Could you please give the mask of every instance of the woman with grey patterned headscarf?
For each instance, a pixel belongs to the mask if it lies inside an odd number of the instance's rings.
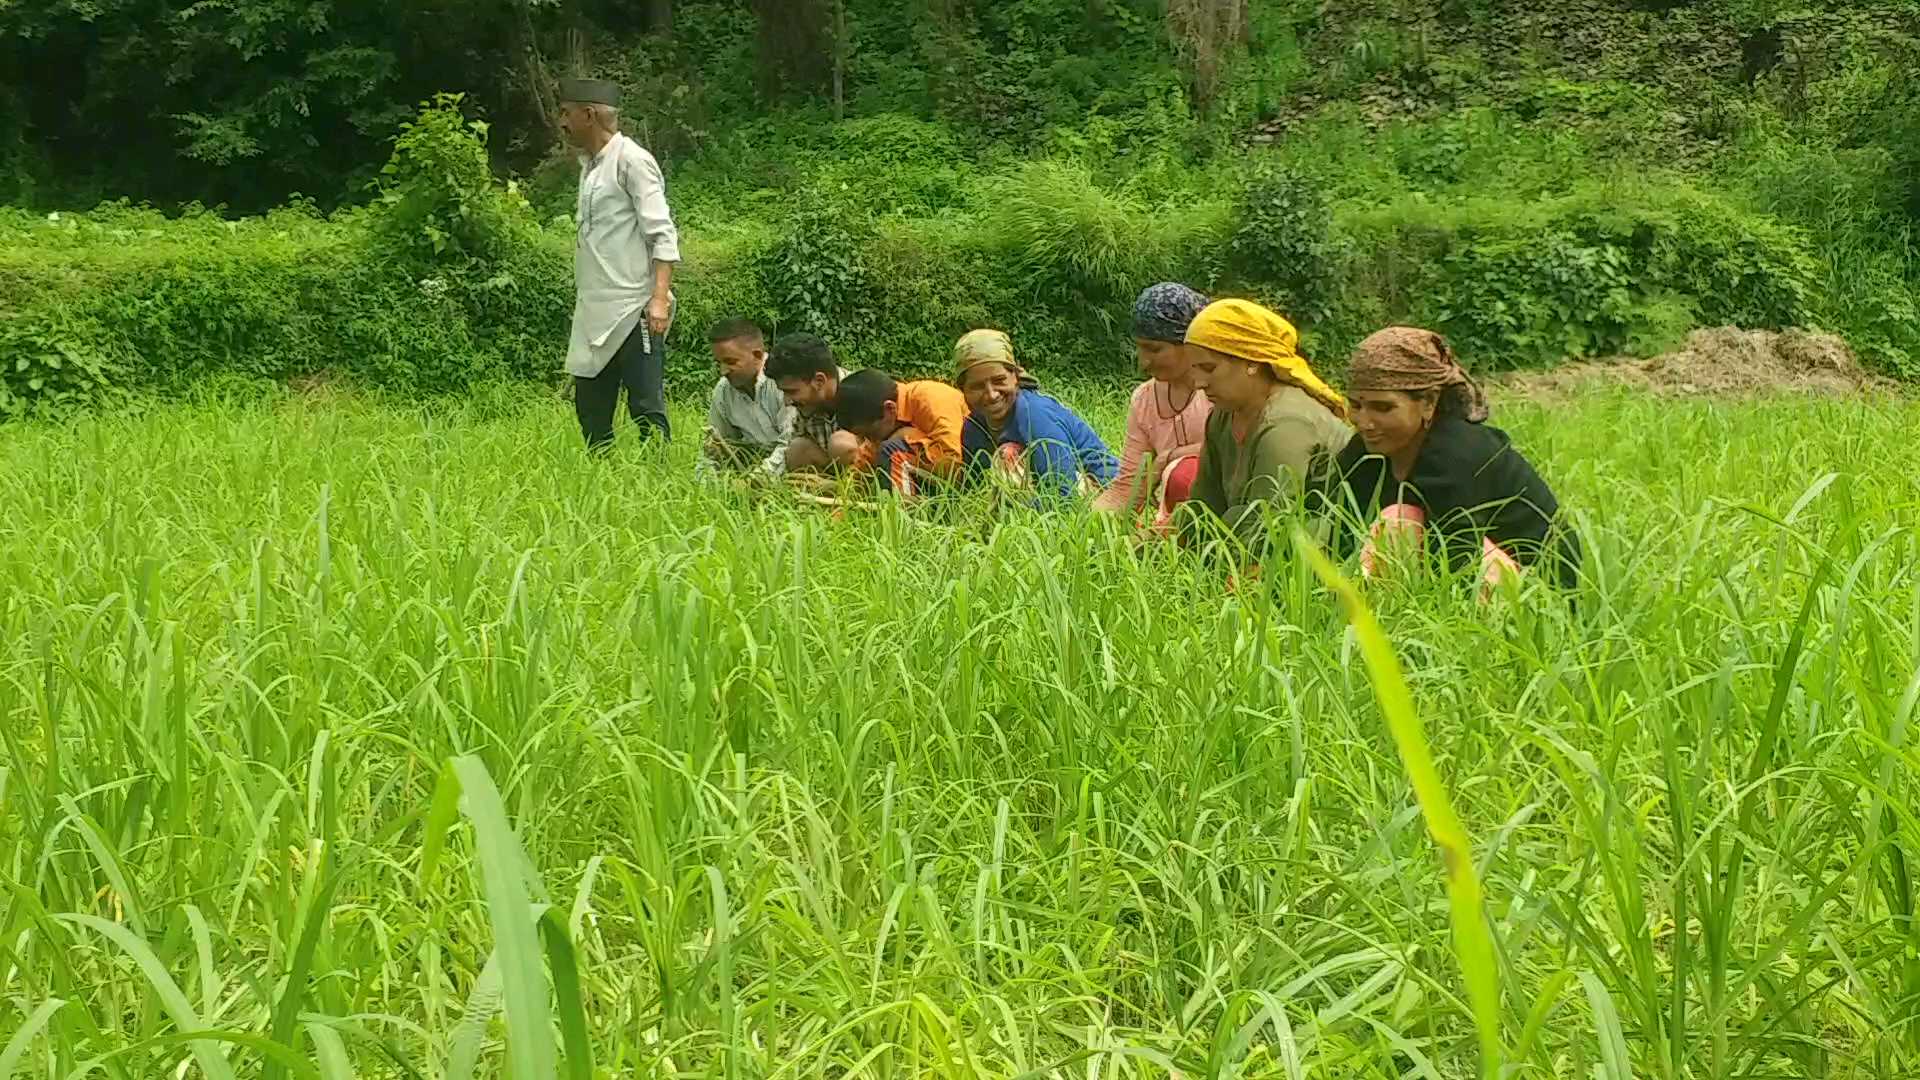
[[[1149,377],[1132,395],[1118,474],[1093,505],[1098,509],[1135,514],[1147,506],[1157,506],[1153,527],[1165,531],[1174,505],[1186,499],[1197,471],[1199,449],[1212,406],[1204,392],[1193,385],[1190,352],[1184,341],[1189,323],[1210,302],[1208,297],[1185,285],[1168,282],[1151,286],[1141,293],[1134,307],[1133,329],[1140,366]]]

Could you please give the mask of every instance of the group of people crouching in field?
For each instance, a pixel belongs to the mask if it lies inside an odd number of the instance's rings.
[[[1579,548],[1549,488],[1501,430],[1487,425],[1487,400],[1437,333],[1400,326],[1365,339],[1352,357],[1344,394],[1319,378],[1298,349],[1297,329],[1277,313],[1247,300],[1211,300],[1183,284],[1163,283],[1144,290],[1134,307],[1133,334],[1146,380],[1133,392],[1119,457],[1069,406],[1043,392],[1017,359],[1010,337],[997,330],[970,331],[954,346],[952,381],[899,381],[878,370],[845,371],[820,337],[797,333],[768,345],[760,328],[742,318],[723,321],[709,335],[721,376],[713,390],[701,471],[754,470],[770,474],[869,473],[881,488],[908,497],[993,482],[1024,491],[1033,502],[1058,506],[1087,501],[1096,510],[1133,516],[1144,530],[1197,543],[1208,536],[1231,537],[1257,564],[1270,512],[1306,511],[1335,524],[1330,539],[1346,553],[1359,546],[1362,569],[1372,575],[1395,553],[1430,550],[1491,586],[1536,567],[1569,587],[1578,571]]]

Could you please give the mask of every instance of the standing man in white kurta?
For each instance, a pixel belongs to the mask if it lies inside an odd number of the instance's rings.
[[[625,386],[629,412],[643,438],[657,435],[663,442],[671,436],[664,401],[665,344],[675,310],[670,281],[679,256],[678,237],[668,205],[662,173],[654,156],[618,131],[618,85],[605,80],[569,79],[560,81],[560,124],[567,139],[583,156],[577,208],[576,301],[566,365],[574,380],[576,413],[589,450],[600,451],[610,447],[620,391]]]

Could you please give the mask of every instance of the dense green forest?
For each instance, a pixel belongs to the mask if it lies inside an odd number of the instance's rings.
[[[0,8],[0,199],[0,347],[5,412],[117,392],[336,371],[376,385],[434,389],[553,371],[567,310],[566,221],[575,174],[549,124],[553,77],[593,72],[626,86],[625,126],[662,159],[690,250],[681,290],[690,319],[742,311],[784,326],[832,330],[853,359],[909,370],[933,363],[965,324],[1004,325],[1050,366],[1096,376],[1127,371],[1113,325],[1139,285],[1170,276],[1284,305],[1328,358],[1380,323],[1409,318],[1444,328],[1482,368],[1660,350],[1695,325],[1814,326],[1841,332],[1871,365],[1898,376],[1920,375],[1920,78],[1920,0],[1864,4],[1833,0],[692,0],[350,4],[323,1],[17,0]],[[703,369],[684,348],[683,381]]]

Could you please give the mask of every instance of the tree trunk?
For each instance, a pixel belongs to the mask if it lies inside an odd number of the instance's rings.
[[[795,94],[818,94],[830,91],[835,64],[833,24],[827,0],[751,0],[758,22],[757,47],[758,75],[763,94],[770,98]]]
[[[664,37],[671,37],[673,18],[673,0],[643,0],[646,32]]]
[[[1250,35],[1250,6],[1246,0],[1167,0],[1166,10],[1168,30],[1188,75],[1191,98],[1196,111],[1203,115],[1210,112],[1216,96],[1223,85],[1227,66],[1235,53],[1245,45]]]
[[[833,94],[834,114],[836,121],[845,118],[845,70],[848,47],[846,21],[846,0],[834,0],[834,41]]]

